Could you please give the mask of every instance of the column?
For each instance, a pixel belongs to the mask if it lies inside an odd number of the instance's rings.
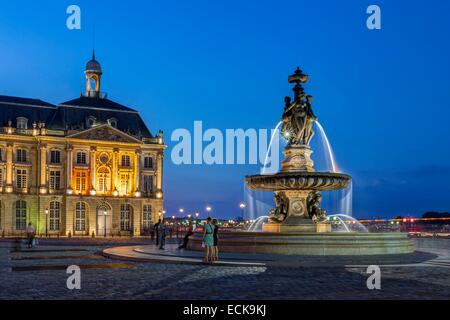
[[[141,234],[141,230],[142,210],[142,204],[140,199],[133,207],[133,214],[132,225],[133,223],[132,229],[133,231],[132,232],[133,236],[140,236]]]
[[[140,183],[140,168],[141,154],[141,150],[137,149],[135,152],[135,190],[136,192],[140,192],[141,188]]]
[[[119,189],[118,184],[119,186],[118,177],[118,164],[117,162],[119,150],[118,148],[114,148],[113,151],[112,173],[111,180],[112,178],[113,186],[113,192],[117,190],[118,191]]]
[[[163,165],[163,157],[162,153],[158,153],[157,158],[157,181],[156,188],[157,186],[157,191],[162,191],[162,183]]]
[[[90,152],[90,161],[89,165],[90,165],[91,184],[91,195],[95,195],[95,155],[96,147],[91,147]]]
[[[7,162],[6,167],[6,191],[8,192],[12,192],[13,188],[13,144],[8,142],[7,147],[6,158]]]
[[[45,144],[40,144],[39,149],[40,147],[40,193],[43,194],[47,193],[47,162],[46,158],[47,152],[47,145]]]
[[[66,161],[67,159],[66,172],[66,180],[67,178],[66,184],[67,190],[67,194],[72,194],[73,191],[72,186],[72,181],[73,161],[73,147],[70,145],[68,145],[66,150],[67,152],[67,156]]]

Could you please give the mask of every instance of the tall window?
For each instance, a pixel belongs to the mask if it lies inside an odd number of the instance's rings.
[[[26,162],[27,160],[27,153],[25,149],[18,149],[16,153],[16,162]]]
[[[144,175],[144,191],[145,193],[149,193],[153,192],[153,176],[148,175]]]
[[[78,202],[76,203],[75,220],[75,230],[78,231],[85,231],[86,227],[86,204],[83,202]]]
[[[54,164],[59,164],[61,161],[61,152],[57,150],[51,150],[50,155],[50,162]]]
[[[131,222],[131,206],[128,204],[121,204],[120,219],[120,230],[123,231],[128,231],[130,230]]]
[[[147,157],[144,157],[144,168],[148,169],[152,169],[153,167],[153,157],[149,156],[145,156]]]
[[[17,169],[16,172],[16,188],[20,189],[24,189],[27,188],[27,170],[25,169]]]
[[[152,210],[151,205],[144,205],[143,208],[143,228],[144,230],[148,230],[150,228],[152,219]]]
[[[52,201],[51,203],[50,201],[50,211],[49,209],[50,217],[50,230],[55,231],[59,230],[60,222],[60,203],[56,201]]]
[[[86,152],[79,151],[81,152],[77,152],[76,161],[77,164],[86,164]]]
[[[82,171],[77,171],[75,174],[75,190],[79,192],[83,192],[86,190],[87,182],[87,173]]]
[[[109,170],[105,167],[103,167],[98,170],[98,182],[97,191],[100,192],[105,193],[109,190],[110,180],[110,174]]]
[[[27,208],[26,202],[22,200],[19,200],[15,202],[15,214],[16,230],[25,230],[26,228],[26,206]]]
[[[121,166],[126,167],[130,167],[130,156],[128,155],[123,155],[121,159]]]
[[[3,187],[3,169],[0,169],[0,187]]]
[[[120,177],[120,189],[123,195],[124,195],[128,194],[131,188],[130,187],[129,178],[129,174],[121,174]]]
[[[61,172],[59,171],[50,171],[49,180],[49,186],[51,190],[59,190],[61,185]]]

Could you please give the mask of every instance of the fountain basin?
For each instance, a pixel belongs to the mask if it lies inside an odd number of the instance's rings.
[[[249,188],[255,190],[273,191],[282,190],[300,190],[321,191],[336,190],[346,188],[351,180],[351,176],[342,173],[320,172],[315,172],[297,171],[295,172],[282,172],[270,175],[259,175],[247,176],[245,179]]]
[[[230,252],[264,254],[297,255],[330,256],[357,255],[374,255],[397,254],[411,253],[415,250],[413,244],[407,233],[305,233],[288,233],[254,232],[234,231],[232,232],[220,231],[219,242],[219,251],[224,252]],[[190,238],[188,249],[199,251],[204,250],[202,247],[202,233],[195,233]]]

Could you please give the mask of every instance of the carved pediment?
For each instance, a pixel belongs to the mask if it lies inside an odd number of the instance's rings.
[[[69,136],[69,138],[83,139],[92,140],[98,140],[114,142],[137,143],[142,143],[139,140],[119,130],[114,128],[109,125],[105,124],[97,127],[91,128],[87,130]]]

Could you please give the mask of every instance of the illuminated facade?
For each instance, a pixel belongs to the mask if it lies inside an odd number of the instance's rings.
[[[86,93],[78,98],[55,106],[40,100],[5,96],[0,97],[0,235],[10,236],[23,234],[27,224],[31,222],[41,234],[68,236],[102,236],[106,235],[139,236],[163,214],[163,197],[162,182],[164,142],[161,131],[155,136],[151,134],[137,111],[109,100],[100,90],[102,70],[94,55],[86,66]]]

